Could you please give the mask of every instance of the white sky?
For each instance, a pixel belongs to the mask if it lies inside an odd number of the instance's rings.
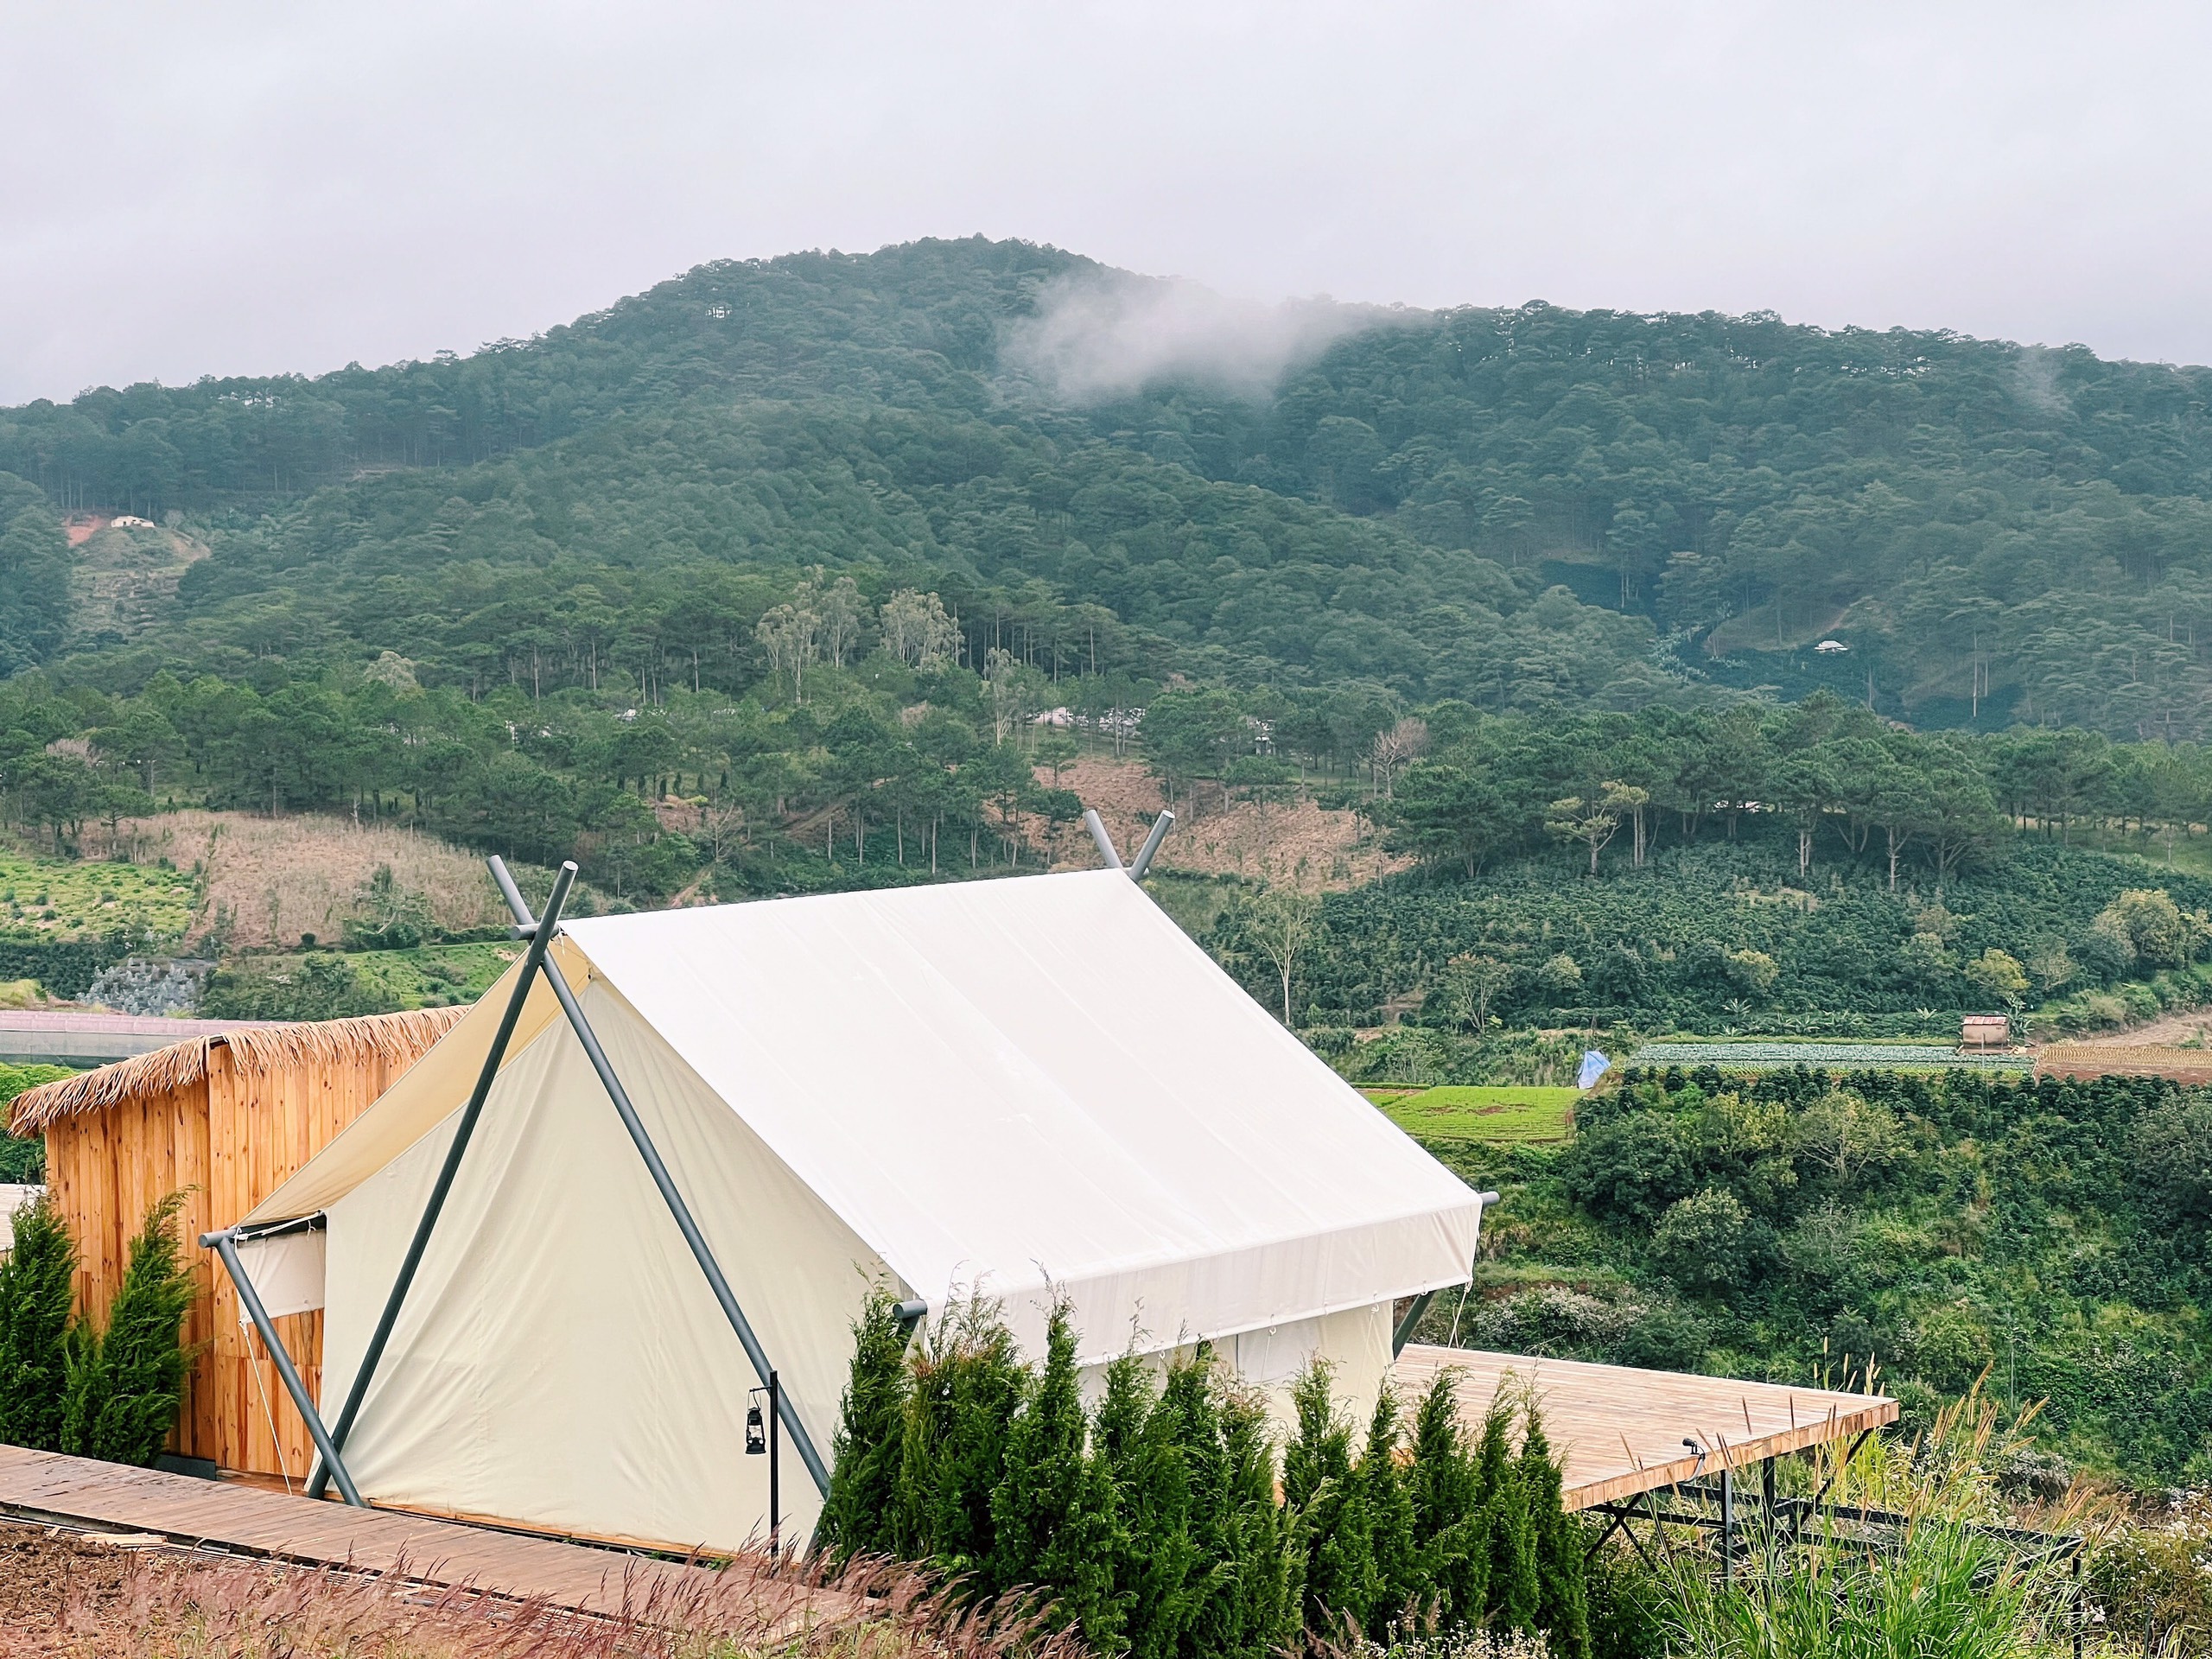
[[[1380,302],[1777,310],[1797,321],[1942,327],[2173,361],[2212,362],[2212,99],[2204,95],[2212,9],[2186,4],[1857,4],[1392,3],[474,3],[9,0],[0,36],[0,400],[68,396],[91,384],[371,364],[531,333],[709,259],[979,232],[1053,242],[1112,263],[1261,298],[1317,294]]]

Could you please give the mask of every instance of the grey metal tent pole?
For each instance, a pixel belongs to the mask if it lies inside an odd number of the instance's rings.
[[[1108,868],[1120,871],[1124,866],[1107,830],[1096,809],[1086,809],[1083,817],[1083,821],[1092,837]]]
[[[544,963],[545,976],[662,1197],[744,1350],[756,1376],[765,1379],[773,1370],[764,1349],[736,1299],[717,1261],[556,963]],[[789,1395],[779,1390],[776,1402],[778,1415],[820,1491],[826,1497],[830,1478],[828,1468],[798,1414]],[[544,923],[532,924],[527,909],[510,880],[502,880],[501,887],[522,927],[536,926],[537,938],[552,931]]]
[[[1394,1359],[1401,1355],[1414,1329],[1438,1293],[1433,1290],[1414,1295],[1405,1315],[1393,1332],[1392,1351]]]
[[[533,928],[519,974],[470,1097],[462,1112],[435,1185],[329,1439],[341,1450],[350,1433],[461,1162],[525,1002],[533,977],[546,967],[545,956],[578,868],[570,861],[557,872],[547,907],[545,925]],[[306,1491],[308,1497],[320,1498],[328,1482],[327,1459],[320,1455]],[[512,888],[503,863],[495,857],[489,861],[503,891]]]
[[[1128,874],[1133,880],[1142,881],[1166,835],[1175,821],[1175,814],[1171,810],[1163,810],[1154,823],[1147,837],[1135,858],[1128,868]]]
[[[321,1417],[237,1253],[237,1230],[232,1229],[201,1236],[201,1246],[217,1251],[248,1315],[277,1370],[280,1380],[305,1422],[317,1448],[319,1465],[332,1470],[346,1503],[366,1508]]]

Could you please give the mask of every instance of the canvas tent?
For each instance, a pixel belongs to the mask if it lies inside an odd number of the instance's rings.
[[[1392,1301],[1468,1279],[1481,1202],[1262,1011],[1122,872],[1106,870],[577,920],[551,941],[547,958],[574,993],[814,1445],[830,1452],[855,1316],[875,1281],[941,1314],[964,1287],[1001,1298],[1016,1338],[1034,1352],[1052,1294],[1071,1301],[1089,1362],[1209,1338],[1255,1383],[1278,1386],[1316,1352],[1337,1363],[1340,1392],[1370,1400],[1390,1364]],[[766,1460],[744,1454],[742,1415],[756,1376],[575,1035],[542,980],[531,992],[343,1453],[368,1500],[654,1544],[734,1546],[764,1522]],[[504,982],[372,1108],[245,1218],[252,1226],[319,1217],[327,1230],[283,1268],[289,1304],[321,1295],[326,1414],[359,1363],[509,997]],[[787,1527],[810,1524],[818,1495],[788,1457],[783,1486]]]

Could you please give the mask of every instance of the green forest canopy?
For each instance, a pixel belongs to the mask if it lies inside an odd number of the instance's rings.
[[[123,689],[166,659],[241,675],[254,663],[357,661],[396,649],[443,683],[476,687],[527,668],[576,684],[602,662],[736,688],[759,671],[743,647],[760,596],[732,589],[732,573],[843,564],[944,592],[977,637],[987,609],[1029,655],[1069,668],[1164,661],[1241,683],[1372,679],[1413,698],[1452,695],[1487,709],[1641,702],[1706,681],[1801,690],[1825,672],[1924,722],[2067,721],[2127,736],[2196,735],[2204,723],[2212,452],[2203,417],[2212,373],[1912,331],[1824,333],[1760,314],[1640,316],[1544,307],[1395,314],[1351,334],[1256,399],[1173,379],[1092,409],[1054,407],[1007,358],[1007,329],[1070,282],[1131,280],[1050,248],[974,240],[707,266],[543,337],[381,370],[99,391],[0,413],[0,465],[60,504],[191,514],[216,550],[188,576],[175,617],[139,642],[78,639],[72,670]],[[16,661],[50,660],[71,650],[49,543],[4,543]],[[1853,645],[1849,664],[1797,654],[1828,632]]]

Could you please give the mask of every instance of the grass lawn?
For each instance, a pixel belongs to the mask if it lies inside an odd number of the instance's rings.
[[[1442,1086],[1424,1090],[1373,1088],[1362,1090],[1402,1128],[1422,1139],[1514,1144],[1562,1141],[1569,1136],[1572,1110],[1580,1091],[1570,1087],[1514,1085]]]
[[[63,861],[35,857],[11,849],[0,849],[0,925],[16,936],[64,939],[103,936],[130,927],[160,938],[181,936],[192,919],[196,895],[193,878],[181,872],[123,862]]]

